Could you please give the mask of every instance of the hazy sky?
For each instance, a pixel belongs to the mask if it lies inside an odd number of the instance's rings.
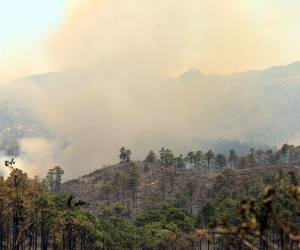
[[[0,80],[10,80],[23,75],[41,72],[50,69],[48,63],[47,54],[44,48],[43,42],[46,36],[56,28],[61,23],[64,13],[65,6],[68,0],[52,0],[48,1],[34,0],[27,0],[23,1],[17,0],[0,0]]]
[[[65,0],[53,0],[49,1],[31,0],[22,1],[16,0],[0,0],[1,7],[0,10],[0,43],[2,48],[8,47],[13,45],[32,42],[32,41],[40,38],[60,23],[64,8],[67,1]]]
[[[191,67],[198,68],[206,73],[226,73],[266,67],[277,64],[285,64],[300,59],[300,36],[298,30],[300,19],[298,12],[300,6],[300,2],[295,0],[173,0],[172,6],[178,5],[178,10],[170,14],[167,9],[162,9],[171,26],[173,19],[175,25],[182,25],[178,30],[178,36],[184,37],[176,65],[172,64],[165,71],[174,75]],[[89,12],[82,15],[78,10],[91,8],[100,15],[109,15],[114,16],[116,22],[129,17],[123,17],[119,6],[126,6],[125,1],[132,9],[130,14],[133,21],[139,14],[144,7],[150,12],[154,10],[147,6],[156,1],[146,0],[139,1],[137,9],[131,6],[136,2],[129,0],[113,1],[109,4],[103,0],[53,0],[49,1],[33,0],[22,1],[18,0],[0,0],[0,81],[7,81],[23,75],[37,73],[68,67],[68,65],[57,64],[52,58],[56,56],[52,49],[49,50],[49,38],[63,27],[72,18],[74,30],[79,23],[90,19]],[[157,25],[156,12],[153,12],[153,18]],[[107,25],[114,25],[114,20],[110,20]],[[126,22],[127,25],[134,27],[134,23]],[[139,30],[131,36],[139,36]],[[170,1],[164,0],[159,7]],[[55,47],[59,43],[56,38]],[[77,32],[73,30],[67,32]],[[164,32],[168,32],[167,28]]]

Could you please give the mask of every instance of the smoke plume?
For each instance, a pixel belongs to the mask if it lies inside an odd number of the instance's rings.
[[[222,76],[213,76],[197,83],[193,82],[184,82],[171,78],[182,70],[196,66],[207,72],[217,71],[222,73],[262,67],[288,61],[293,57],[283,58],[283,50],[285,43],[281,17],[278,13],[278,8],[266,3],[267,14],[254,19],[253,14],[257,12],[251,3],[243,4],[236,0],[215,1],[139,0],[80,0],[70,3],[65,12],[65,19],[59,28],[47,37],[45,44],[48,55],[51,59],[51,69],[56,69],[57,73],[48,75],[42,82],[41,77],[22,80],[8,88],[14,93],[12,98],[23,98],[55,134],[59,140],[35,138],[23,140],[21,146],[23,154],[22,162],[33,162],[31,172],[43,173],[51,165],[61,165],[65,170],[67,178],[74,177],[118,160],[118,150],[122,145],[133,150],[133,158],[141,158],[150,149],[156,150],[161,146],[167,146],[180,150],[194,138],[224,138],[248,140],[260,138],[267,143],[277,143],[283,136],[277,136],[273,141],[270,134],[256,134],[255,129],[262,125],[264,131],[275,119],[271,110],[260,110],[267,103],[257,85],[244,84],[231,75],[224,84]]]

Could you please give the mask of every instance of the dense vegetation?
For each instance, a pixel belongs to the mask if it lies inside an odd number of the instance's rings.
[[[7,178],[0,178],[0,249],[67,249],[71,250],[82,249],[298,249],[300,240],[299,229],[300,191],[294,169],[287,166],[280,167],[277,177],[266,172],[258,174],[262,177],[238,175],[234,168],[242,168],[241,162],[246,162],[250,168],[259,165],[272,165],[269,160],[271,154],[264,152],[262,157],[255,149],[246,156],[240,157],[232,152],[227,156],[216,156],[210,151],[202,155],[198,152],[188,153],[186,157],[180,155],[175,157],[170,150],[161,148],[158,159],[152,150],[146,157],[143,171],[149,175],[157,189],[146,186],[143,191],[143,202],[140,202],[140,188],[142,180],[138,166],[130,160],[131,151],[121,147],[119,168],[124,172],[117,172],[107,180],[99,192],[105,202],[92,213],[88,212],[91,205],[68,194],[60,193],[63,170],[58,166],[50,169],[44,180],[31,179],[19,169],[15,168],[13,160],[5,162],[6,167],[10,168],[11,172]],[[196,204],[200,200],[195,198],[198,191],[204,188],[197,179],[196,171],[206,171],[210,169],[222,169],[214,177],[201,200],[201,204]],[[298,161],[298,147],[288,146],[271,155],[278,155],[277,164],[295,165]],[[176,176],[182,174],[186,180],[178,185]],[[175,189],[171,195],[168,190]],[[192,175],[183,175],[190,171]]]
[[[0,249],[51,249],[76,249],[80,241],[81,249],[94,249],[95,243],[98,238],[97,231],[97,219],[80,207],[84,204],[82,201],[77,201],[72,197],[61,194],[56,189],[54,193],[37,178],[29,179],[27,175],[19,169],[13,167],[14,161],[4,163],[12,170],[8,178],[0,178]],[[55,177],[56,183],[56,188],[59,188],[59,180],[61,173],[60,167],[56,167],[57,172]]]
[[[264,150],[251,148],[247,155],[240,156],[233,150],[229,150],[228,155],[222,154],[218,154],[210,150],[206,152],[202,152],[201,150],[193,151],[188,152],[185,157],[182,153],[175,157],[173,152],[169,149],[161,148],[159,152],[158,158],[153,151],[150,151],[146,157],[145,162],[152,163],[158,160],[163,165],[169,166],[172,165],[179,169],[187,168],[202,169],[223,169],[227,167],[234,168],[247,168],[259,166],[289,165],[297,164],[300,163],[300,146],[285,144],[278,150],[268,149]]]

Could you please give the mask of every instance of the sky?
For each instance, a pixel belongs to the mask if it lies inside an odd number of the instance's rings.
[[[178,36],[184,37],[178,51],[178,58],[176,64],[169,65],[164,71],[168,74],[176,74],[189,68],[198,68],[205,73],[223,73],[223,74],[267,67],[278,64],[286,64],[300,59],[300,36],[298,30],[298,25],[300,18],[297,12],[300,6],[300,2],[295,0],[189,0],[183,1],[175,0],[171,8],[179,8],[171,14],[169,9],[161,9],[170,20],[170,27],[174,24],[183,26],[178,28]],[[115,18],[123,19],[122,13],[119,9],[122,1],[112,1],[108,4],[103,0],[53,0],[49,1],[31,0],[22,1],[16,0],[0,0],[0,82],[8,81],[23,75],[39,73],[69,67],[57,62],[56,55],[53,47],[63,46],[64,42],[59,45],[59,41],[53,46],[49,38],[60,32],[71,18],[74,23],[72,33],[76,33],[76,29],[80,30],[83,25],[76,22],[89,22],[88,8],[94,9],[92,15],[96,16],[95,12],[104,16],[108,13]],[[140,14],[151,1],[145,0],[139,2],[137,8],[132,8],[130,14],[133,19],[138,19]],[[161,17],[154,17],[161,14],[152,8],[153,19]],[[134,5],[134,1],[127,0],[125,7]],[[113,28],[117,19],[107,22]],[[81,16],[80,9],[84,9],[88,12]],[[134,23],[127,22],[128,26],[136,27]],[[140,36],[139,30],[133,36]],[[179,18],[178,22],[174,19]],[[164,32],[168,32],[167,28]]]
[[[53,0],[49,1],[29,0],[24,1],[12,0],[0,0],[1,7],[0,10],[0,40],[2,48],[8,47],[10,43],[14,44],[21,43],[27,43],[40,38],[52,29],[59,24],[63,14],[63,10],[67,2],[66,0]]]
[[[43,41],[48,33],[52,32],[61,23],[64,13],[64,9],[69,1],[67,0],[53,0],[49,1],[31,0],[22,1],[16,0],[0,0],[0,76],[0,80],[12,80],[23,75],[37,73],[42,71],[46,71],[50,68],[47,63],[48,57],[43,45]]]

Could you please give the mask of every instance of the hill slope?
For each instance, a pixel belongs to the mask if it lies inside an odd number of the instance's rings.
[[[299,174],[300,172],[300,166],[289,166],[258,167],[240,170],[227,169],[222,172],[218,171],[198,170],[183,170],[179,171],[172,167],[166,168],[159,165],[153,166],[149,166],[142,162],[135,162],[134,172],[130,165],[115,165],[100,169],[92,173],[70,181],[65,182],[62,186],[62,191],[75,196],[83,200],[89,204],[87,208],[94,212],[107,205],[112,203],[119,202],[133,208],[139,208],[143,209],[157,207],[162,203],[170,203],[185,208],[193,213],[197,213],[201,208],[211,200],[219,196],[228,197],[229,192],[233,198],[240,198],[247,195],[257,195],[262,189],[263,185],[275,177],[279,170],[286,172],[292,170]],[[133,175],[138,177],[136,186],[133,185],[132,179]]]

